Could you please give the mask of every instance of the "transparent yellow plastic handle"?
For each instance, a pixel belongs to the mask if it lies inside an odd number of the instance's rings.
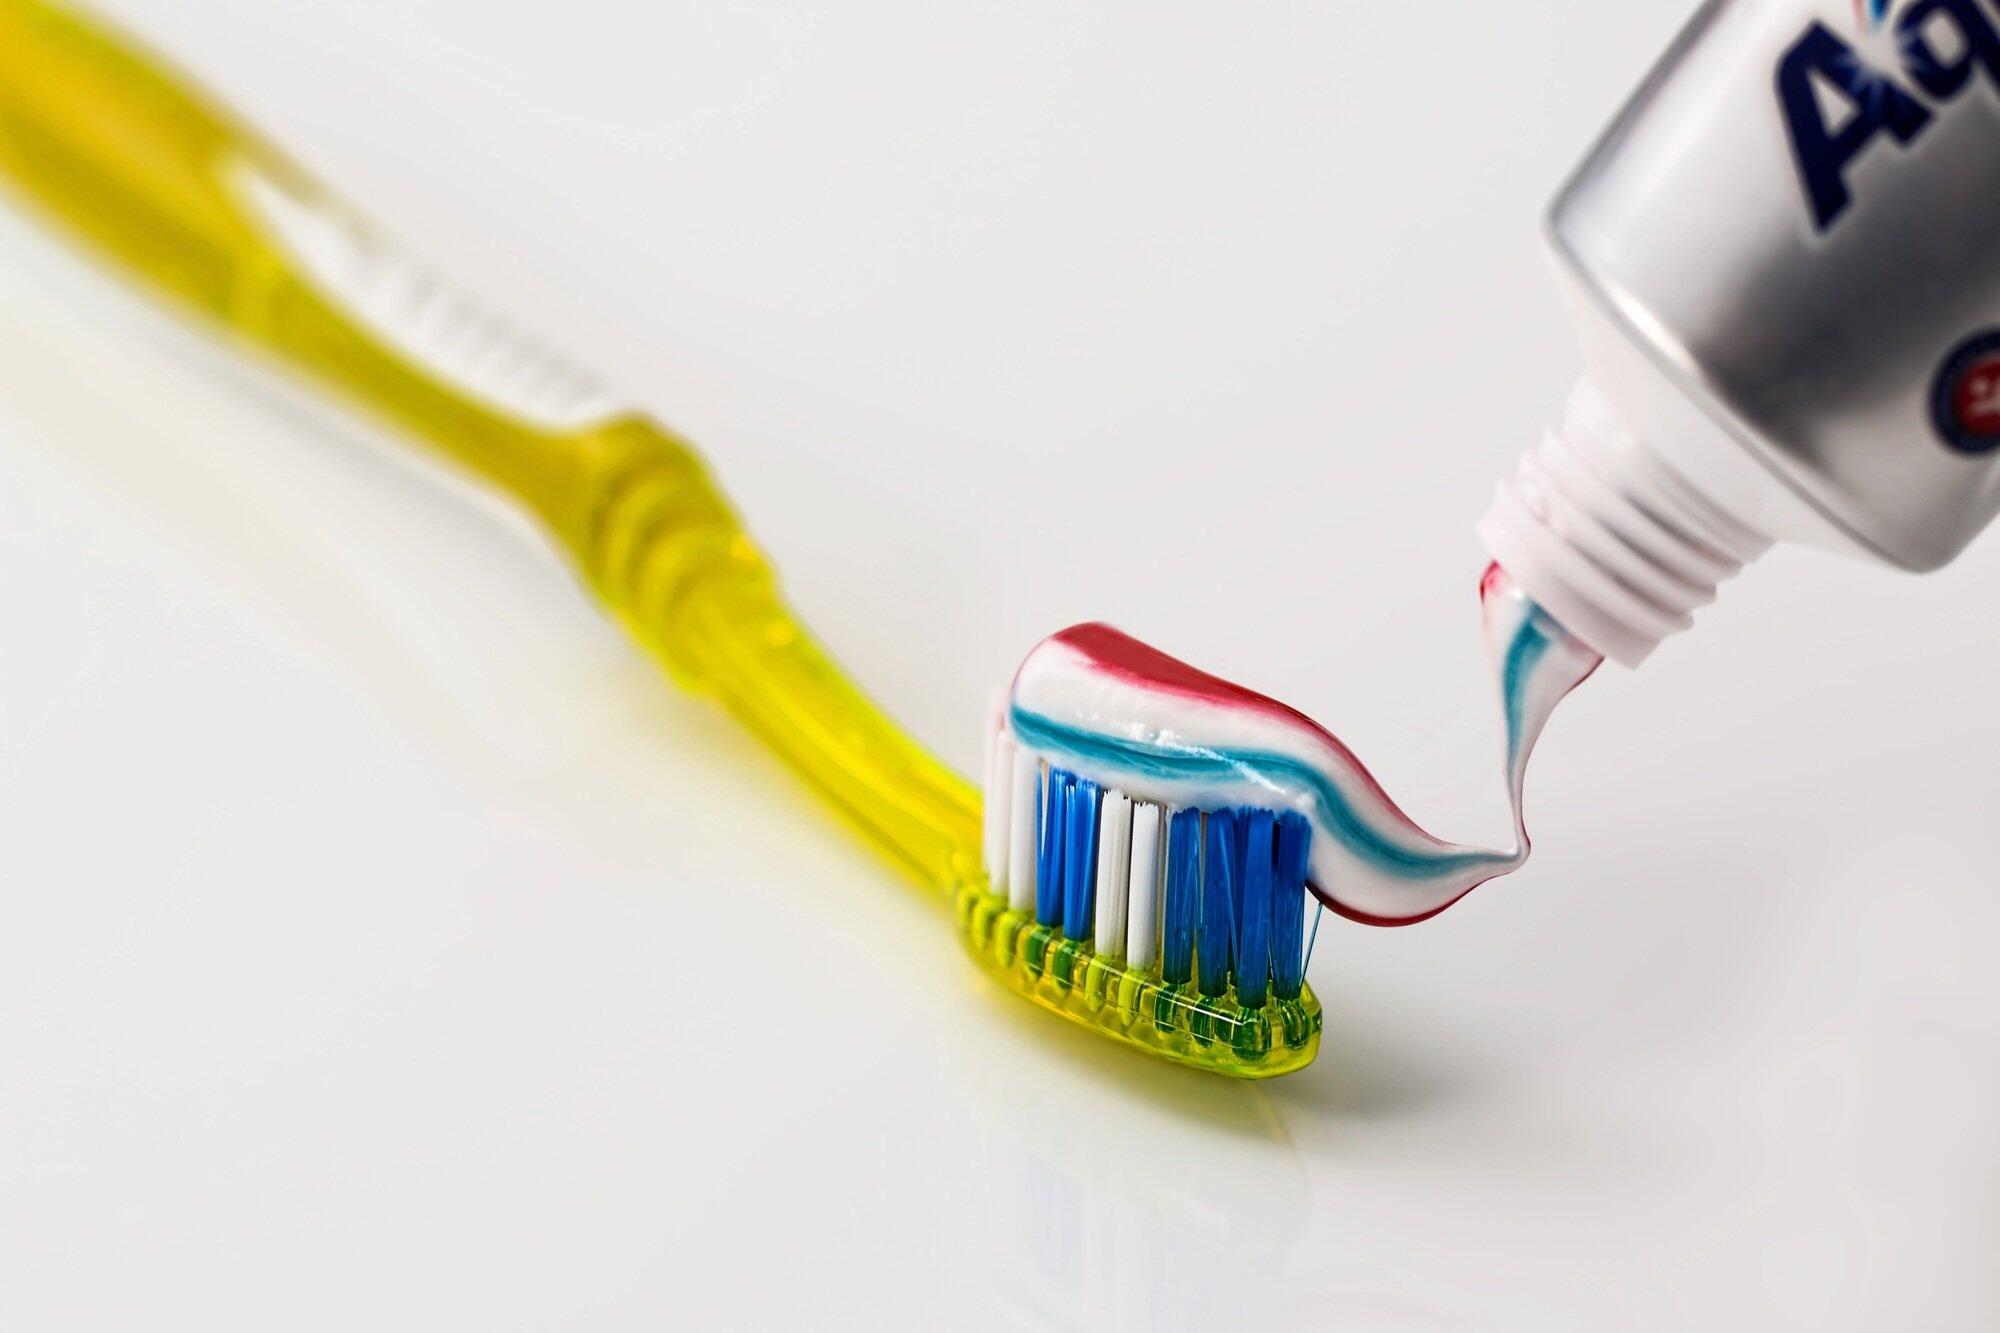
[[[300,260],[297,245],[277,235],[245,190],[255,180],[336,219],[347,216],[300,172],[148,55],[71,11],[37,0],[0,0],[0,176],[123,268],[404,429],[524,501],[573,555],[589,582],[637,638],[688,686],[711,692],[826,793],[875,843],[923,883],[942,890],[978,874],[979,798],[971,786],[912,739],[856,688],[785,606],[772,571],[693,450],[663,427],[628,412],[570,426],[508,410],[381,332]]]

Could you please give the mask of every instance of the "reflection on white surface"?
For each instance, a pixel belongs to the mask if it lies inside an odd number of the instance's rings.
[[[1248,1320],[1279,1325],[1297,1308],[1293,1251],[1305,1233],[1311,1210],[1305,1167],[1267,1091],[1171,1068],[1155,1070],[1143,1057],[1119,1050],[1106,1062],[1098,1039],[1078,1033],[1075,1076],[1062,1080],[1059,1111],[1039,1043],[1055,1020],[1030,1011],[1021,1015],[1023,1060],[1007,1054],[962,1063],[980,1113],[978,1141],[982,1176],[1004,1184],[980,1247],[991,1259],[995,1305],[1024,1327],[1040,1329],[1213,1329]],[[1014,999],[982,984],[970,998],[981,1005]],[[1192,1151],[1184,1132],[1190,1123],[1201,1127],[1201,1145]],[[1109,1066],[1099,1078],[1085,1072],[1101,1063]]]
[[[1410,931],[1324,930],[1312,970],[1329,1028],[1314,1068],[1256,1088],[1151,1063],[994,991],[960,955],[946,913],[886,874],[720,716],[667,690],[542,552],[458,491],[247,391],[0,221],[0,1327],[40,1328],[718,1328],[1965,1329],[1993,1324],[2000,1097],[2000,896],[1991,892],[1996,544],[1923,581],[1781,553],[1638,674],[1599,681],[1555,727],[1533,786],[1537,866]],[[129,9],[393,225],[653,399],[707,448],[809,612],[878,692],[963,765],[975,760],[987,684],[1051,627],[1100,614],[1323,715],[1370,755],[1416,817],[1474,835],[1494,810],[1467,521],[1574,364],[1525,220],[1684,6],[1453,5],[1450,41],[1428,6],[752,6],[713,11],[580,0],[579,25],[632,37],[549,52],[545,24],[444,2],[134,3]],[[1398,118],[1412,45],[1431,61],[1430,113]],[[1295,570],[1296,596],[1265,595],[1267,569]],[[1461,92],[1493,134],[1441,111]],[[1106,522],[1114,483],[1138,522]]]

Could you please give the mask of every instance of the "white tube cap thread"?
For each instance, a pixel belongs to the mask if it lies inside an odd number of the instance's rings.
[[[1770,547],[1770,540],[1722,511],[1623,427],[1604,397],[1587,379],[1572,393],[1563,417],[1523,459],[1515,477],[1504,482],[1476,532],[1492,556],[1534,600],[1574,635],[1620,665],[1637,667],[1664,638],[1690,627],[1694,610],[1714,600],[1718,585]]]

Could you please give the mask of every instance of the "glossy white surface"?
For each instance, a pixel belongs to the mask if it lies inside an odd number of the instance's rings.
[[[0,1318],[6,1328],[1670,1328],[1971,1328],[1993,1323],[2000,908],[1992,857],[2000,543],[1925,581],[1780,550],[1635,675],[1606,669],[1553,723],[1530,788],[1536,863],[1415,930],[1323,926],[1311,975],[1329,1010],[1321,1062],[1272,1087],[1229,1085],[1143,1061],[993,993],[961,958],[942,911],[889,878],[726,721],[667,689],[535,547],[452,484],[313,422],[114,297],[9,217],[0,226]],[[1095,615],[1325,718],[1427,827],[1470,840],[1504,836],[1470,522],[1577,369],[1533,236],[1540,202],[1680,18],[1680,4],[695,5],[576,0],[558,13],[434,0],[120,0],[113,5],[419,250],[702,441],[820,627],[870,685],[967,770],[977,767],[989,692],[1044,632]]]

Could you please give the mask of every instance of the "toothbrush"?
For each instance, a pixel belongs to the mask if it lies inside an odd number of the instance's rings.
[[[1481,583],[1488,639],[1502,683],[1516,846],[1491,852],[1438,841],[1409,821],[1341,742],[1293,709],[1189,666],[1103,625],[1073,626],[1033,650],[989,726],[985,797],[914,740],[851,682],[782,599],[775,574],[690,446],[453,289],[145,53],[50,0],[0,0],[0,172],[26,200],[143,283],[520,500],[613,614],[684,686],[711,694],[813,784],[889,861],[952,903],[962,940],[989,976],[1048,1010],[1144,1052],[1214,1072],[1259,1079],[1303,1068],[1319,1051],[1322,1009],[1305,980],[1305,910],[1315,900],[1364,923],[1399,924],[1428,917],[1527,857],[1520,793],[1528,754],[1555,704],[1599,663],[1495,568]]]
[[[522,502],[610,610],[683,686],[712,695],[823,793],[872,844],[918,884],[963,904],[985,900],[980,794],[867,698],[809,633],[781,595],[775,574],[691,446],[500,320],[394,244],[150,54],[98,23],[48,0],[0,0],[0,172],[28,202],[130,276]],[[1204,1030],[1198,1044],[1172,1005],[1126,1037],[1131,1043],[1180,1061],[1226,1072],[1269,1075],[1307,1063],[1318,1047],[1318,1006],[1301,982],[1272,1057],[1269,1022],[1228,1040]],[[990,931],[974,953],[1008,984],[1034,995],[1039,984],[993,953]],[[974,913],[959,916],[970,943]]]

